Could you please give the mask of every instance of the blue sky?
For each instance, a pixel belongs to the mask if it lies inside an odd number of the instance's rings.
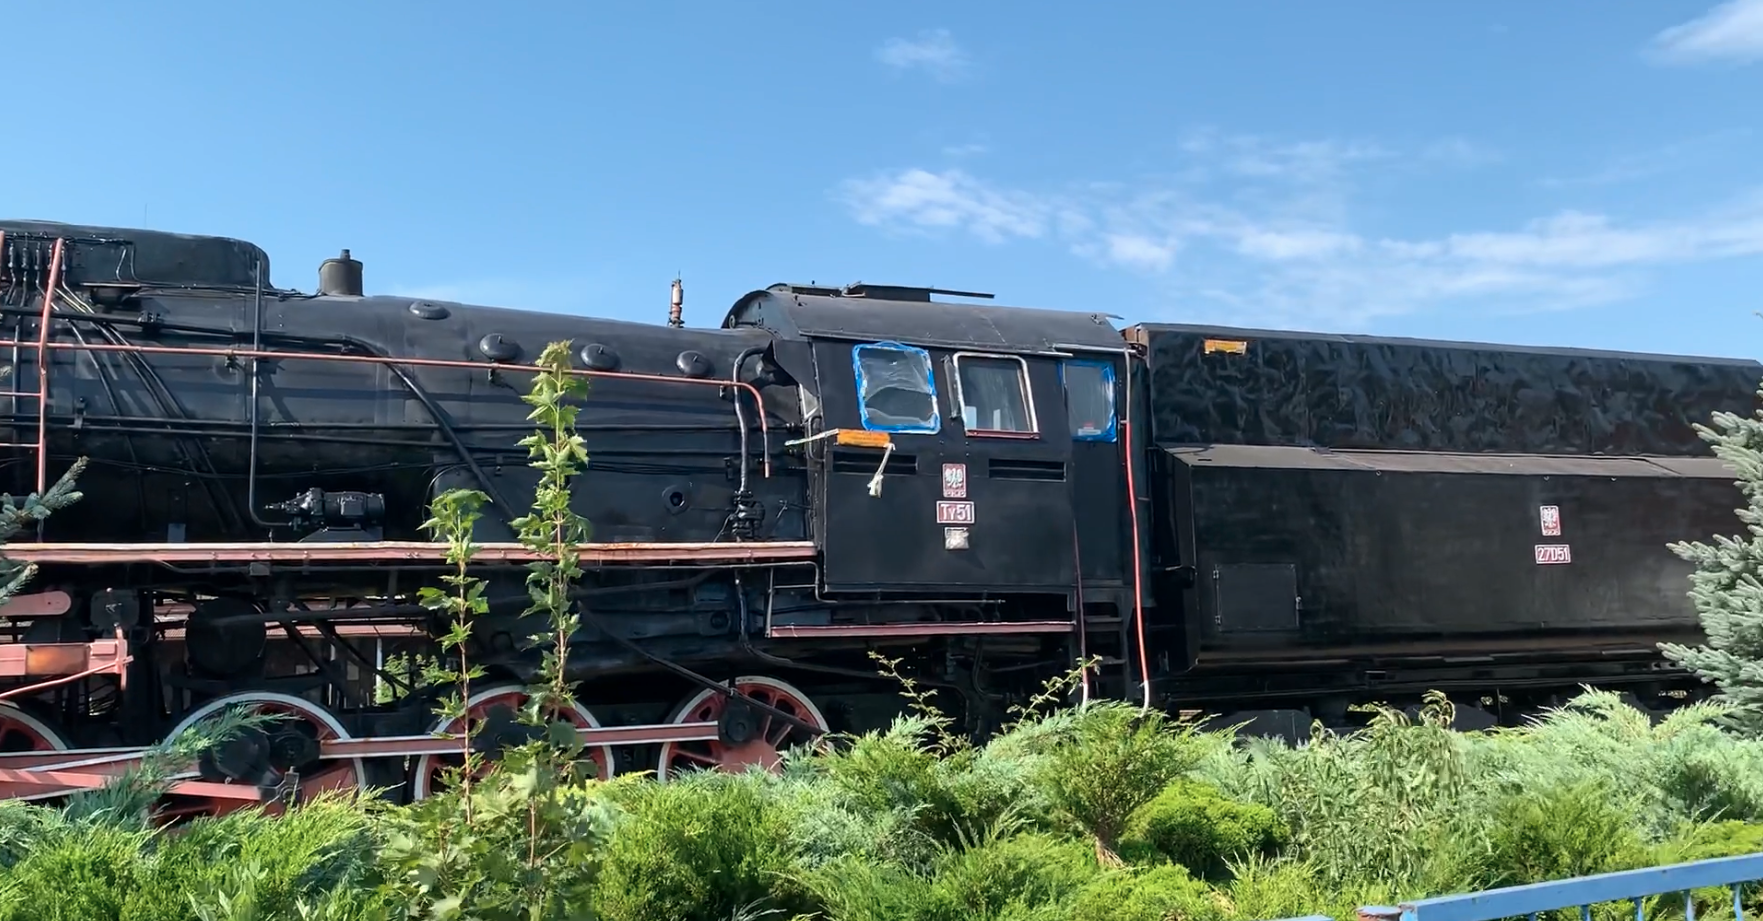
[[[1110,312],[1124,317],[1755,357],[1763,334],[1763,74],[1763,1],[1344,2],[936,3],[525,2],[496,6],[455,0],[269,3],[86,3],[77,18],[47,3],[7,10],[10,117],[0,212],[13,216],[240,235],[269,249],[276,283],[310,290],[320,261],[346,246],[365,262],[368,290],[662,322],[673,274],[684,273],[688,323],[713,326],[740,293],[778,281],[921,283],[995,292],[1002,303]]]

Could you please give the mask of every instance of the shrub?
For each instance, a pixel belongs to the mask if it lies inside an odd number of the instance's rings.
[[[1227,903],[1214,891],[1202,882],[1192,878],[1182,866],[1164,865],[1144,870],[1115,870],[1091,881],[1078,894],[1071,905],[1070,921],[1217,921],[1226,917]]]
[[[1475,863],[1470,879],[1479,888],[1517,885],[1646,866],[1649,855],[1632,820],[1632,811],[1623,809],[1606,782],[1581,782],[1514,794],[1497,803],[1490,817],[1486,850]]]
[[[1158,859],[1170,861],[1203,878],[1218,878],[1226,873],[1228,861],[1251,854],[1271,855],[1286,843],[1290,835],[1272,809],[1259,804],[1235,802],[1223,796],[1217,788],[1201,782],[1183,779],[1175,782],[1133,814],[1122,837],[1122,855],[1139,862]]]
[[[1098,869],[1091,849],[1082,844],[1034,832],[980,843],[969,849],[949,852],[927,890],[925,902],[917,916],[922,921],[981,921],[1026,917],[1038,911],[1062,906],[1095,876]]]
[[[1154,798],[1177,777],[1200,763],[1207,753],[1210,741],[1193,726],[1172,724],[1161,712],[1143,712],[1122,702],[1094,703],[1047,720],[1054,728],[1042,741],[1044,756],[1034,769],[1034,781],[1055,811],[1096,840],[1098,848],[1112,851],[1133,812]]]
[[[757,776],[696,772],[670,781],[627,790],[626,812],[616,824],[601,854],[602,867],[592,900],[594,912],[605,921],[660,921],[723,918],[752,907],[787,909],[803,904],[805,896],[794,880],[792,830],[784,812],[768,793],[765,780]]]

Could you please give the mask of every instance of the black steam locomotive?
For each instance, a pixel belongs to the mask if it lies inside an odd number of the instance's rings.
[[[1659,659],[1657,643],[1698,639],[1685,566],[1664,545],[1736,530],[1734,475],[1691,430],[1715,412],[1756,409],[1759,363],[1154,324],[1119,330],[1102,314],[933,301],[978,295],[909,287],[776,285],[741,296],[716,330],[684,327],[678,286],[668,323],[653,325],[363,293],[362,266],[347,253],[322,265],[316,295],[273,285],[265,252],[241,240],[38,222],[0,221],[0,348],[7,350],[5,489],[39,493],[83,456],[82,499],[4,549],[40,571],[0,618],[0,796],[54,796],[71,786],[19,778],[21,769],[119,759],[230,703],[290,711],[301,727],[204,771],[179,794],[201,811],[228,799],[212,781],[256,789],[396,783],[425,796],[447,754],[420,739],[437,725],[407,666],[441,627],[414,599],[446,566],[424,523],[434,495],[461,486],[487,494],[478,568],[492,580],[492,613],[478,621],[472,654],[493,673],[473,696],[473,720],[494,740],[535,665],[512,520],[527,511],[536,481],[523,448],[532,360],[548,342],[570,341],[576,369],[592,383],[577,423],[592,459],[573,496],[594,530],[569,672],[579,683],[575,715],[603,772],[772,764],[781,748],[824,732],[871,728],[900,709],[895,686],[878,678],[871,651],[896,657],[980,731],[1047,678],[1096,657],[1080,693],[1301,727],[1346,721],[1349,704],[1449,691],[1472,720],[1509,720],[1585,683],[1626,689],[1654,708],[1697,687]]]

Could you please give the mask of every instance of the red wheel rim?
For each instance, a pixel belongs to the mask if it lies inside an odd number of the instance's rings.
[[[715,740],[663,743],[657,773],[660,780],[688,770],[711,768],[733,772],[745,771],[756,764],[774,773],[779,769],[783,751],[791,747],[811,743],[816,736],[765,711],[755,711],[756,728],[748,741],[736,744]],[[776,708],[824,732],[828,729],[825,718],[807,695],[783,681],[763,676],[748,676],[735,679],[731,684],[734,690],[759,702]],[[677,709],[670,721],[675,723],[719,721],[726,711],[730,697],[716,690],[704,689],[691,697]]]
[[[322,707],[304,699],[274,692],[240,692],[216,699],[192,712],[167,735],[168,740],[205,717],[228,708],[244,705],[247,712],[261,714],[285,714],[304,721],[314,727],[319,742],[351,738],[339,721]],[[317,771],[300,775],[294,803],[303,802],[324,793],[347,790],[363,791],[366,787],[365,763],[359,758],[327,759]],[[259,805],[269,814],[280,814],[285,808],[281,801],[265,803],[251,800],[174,794],[160,814],[161,822],[195,816],[218,816]]]
[[[432,731],[439,733],[460,733],[469,718],[475,728],[496,707],[505,706],[516,710],[530,700],[526,690],[518,686],[495,686],[473,694],[468,702],[465,717],[437,723]],[[463,757],[454,755],[424,755],[417,759],[412,780],[411,799],[423,800],[442,787],[445,771],[462,767]],[[594,765],[599,779],[610,779],[614,760],[611,746],[590,746],[584,750],[583,757]],[[580,703],[573,701],[564,713],[553,713],[553,718],[560,715],[580,729],[599,728],[600,724],[590,711]],[[476,772],[481,777],[489,765]]]
[[[17,754],[32,752],[66,751],[70,748],[66,741],[51,725],[19,707],[6,701],[0,701],[0,753]],[[51,798],[73,791],[61,790],[46,796],[39,787],[0,782],[0,799],[23,798]]]
[[[67,750],[68,745],[52,727],[15,705],[4,701],[0,701],[0,753],[17,753]]]

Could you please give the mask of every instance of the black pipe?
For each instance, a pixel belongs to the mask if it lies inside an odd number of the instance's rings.
[[[259,515],[257,499],[257,470],[259,451],[261,359],[253,356],[251,368],[249,422],[249,438],[246,505],[249,517],[257,525],[272,531],[278,524],[267,521]],[[262,325],[262,259],[258,258],[255,266],[252,311],[253,351],[261,351]]]
[[[731,387],[739,434],[739,494],[745,497],[748,493],[749,466],[748,449],[748,429],[742,404],[745,388],[738,386],[741,368],[748,357],[764,352],[764,347],[749,347],[738,354],[733,362],[730,373],[730,382],[736,386]]]

